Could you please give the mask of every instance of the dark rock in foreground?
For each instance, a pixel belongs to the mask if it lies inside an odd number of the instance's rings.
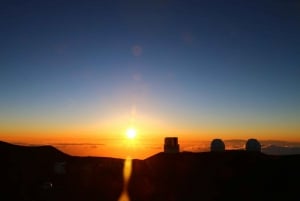
[[[128,188],[131,201],[179,201],[201,200],[205,201],[218,200],[299,200],[300,162],[300,155],[280,156],[271,156],[257,152],[235,151],[191,153],[186,152],[171,154],[160,153],[143,160],[133,160],[131,177]],[[64,201],[87,201],[91,200],[112,201],[117,201],[123,189],[123,170],[124,160],[112,158],[94,157],[76,157],[65,154],[50,146],[34,147],[19,146],[0,142],[0,176],[1,180],[0,189],[0,200],[37,201],[47,200]]]

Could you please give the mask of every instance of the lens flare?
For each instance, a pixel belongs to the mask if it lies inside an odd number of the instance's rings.
[[[130,179],[132,168],[132,159],[129,157],[128,157],[124,160],[123,177],[124,181],[122,194],[121,195],[118,200],[119,201],[130,201],[130,198],[128,194],[128,184]]]

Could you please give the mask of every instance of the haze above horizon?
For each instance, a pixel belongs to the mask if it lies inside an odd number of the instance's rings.
[[[125,140],[128,129],[134,129],[127,136],[134,139],[126,139],[131,143],[153,138],[162,140],[164,136],[176,136],[184,140],[198,139],[203,140],[210,140],[214,138],[233,139],[246,139],[251,138],[293,141],[300,141],[300,11],[300,3],[296,1],[200,1],[127,1],[37,1],[4,1],[0,8],[0,139],[34,141],[45,139],[55,141],[77,141],[105,139],[115,139],[115,144]]]

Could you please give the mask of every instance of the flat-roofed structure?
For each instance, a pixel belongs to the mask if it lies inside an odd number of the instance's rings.
[[[164,153],[179,153],[179,149],[178,138],[176,137],[165,137],[164,144]]]

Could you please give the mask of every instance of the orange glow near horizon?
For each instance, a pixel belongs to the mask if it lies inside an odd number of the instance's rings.
[[[259,124],[247,125],[236,123],[227,124],[217,120],[214,124],[210,121],[207,122],[193,119],[187,120],[174,116],[173,120],[171,116],[165,116],[161,113],[156,114],[154,110],[139,112],[134,105],[119,113],[108,115],[105,119],[97,116],[93,116],[88,120],[75,122],[71,121],[61,122],[56,122],[54,117],[52,121],[43,121],[39,122],[39,119],[34,119],[23,121],[5,122],[0,125],[0,140],[16,142],[48,144],[58,142],[75,143],[98,142],[102,140],[112,139],[116,143],[130,141],[134,141],[137,147],[139,142],[151,140],[156,141],[160,141],[167,136],[177,136],[180,140],[198,140],[209,141],[214,138],[231,139],[241,139],[256,138],[262,140],[300,141],[300,131],[299,126],[295,125],[291,126],[288,124]]]
[[[181,130],[163,129],[163,132],[159,132],[159,129],[144,129],[140,128],[138,133],[135,128],[130,127],[125,130],[125,138],[130,139],[146,140],[153,139],[162,139],[167,136],[176,136],[180,139],[193,140],[201,140],[208,141],[214,138],[231,139],[241,139],[256,138],[262,140],[276,140],[296,142],[300,142],[300,132],[291,130],[290,131],[265,129],[240,131],[232,129],[232,130],[208,129],[199,131],[197,130],[186,130],[188,131]],[[116,128],[107,131],[103,129],[94,130],[84,129],[80,130],[44,131],[37,130],[20,132],[19,130],[5,131],[4,132],[0,130],[0,140],[7,141],[21,141],[25,143],[46,142],[94,142],[103,139],[115,139],[124,140],[124,131],[120,128]]]
[[[238,139],[242,140],[246,140],[250,138],[255,138],[259,140],[275,140],[295,142],[300,142],[300,136],[296,129],[274,129],[257,128],[251,130],[235,129],[216,127],[212,128],[208,127],[200,129],[198,128],[189,128],[188,125],[173,127],[165,123],[152,123],[155,121],[145,122],[135,118],[135,122],[128,122],[128,116],[126,122],[126,118],[121,118],[115,121],[109,121],[100,124],[95,123],[85,126],[78,126],[72,129],[70,128],[59,129],[58,127],[50,130],[39,128],[31,129],[26,129],[21,132],[22,128],[11,129],[9,130],[0,128],[0,140],[12,143],[39,145],[54,145],[59,149],[71,155],[90,156],[103,156],[123,158],[127,157],[143,159],[163,150],[163,141],[164,137],[175,136],[179,138],[179,144],[192,144],[192,142],[206,141],[210,141],[215,138],[220,138],[224,140]]]

